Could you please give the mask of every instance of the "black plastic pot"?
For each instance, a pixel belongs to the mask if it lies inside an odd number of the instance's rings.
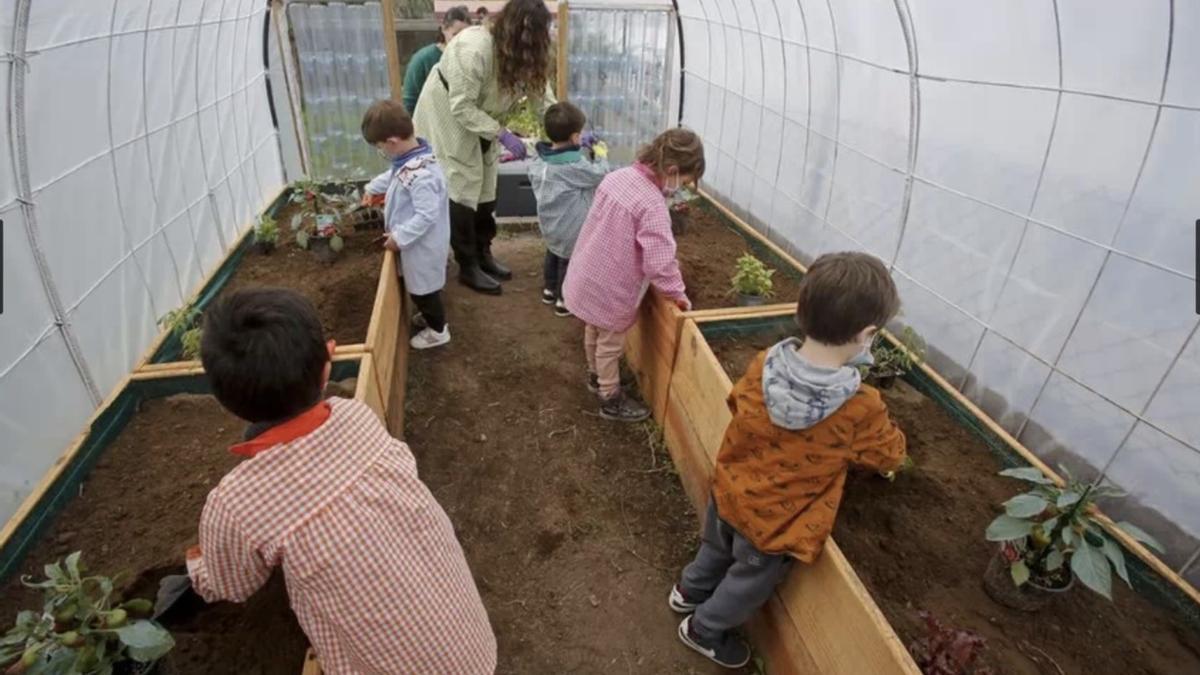
[[[275,242],[265,241],[254,241],[254,248],[259,254],[268,255],[275,250],[276,246]]]
[[[308,250],[315,255],[320,262],[327,264],[331,264],[336,261],[338,254],[331,246],[332,237],[326,236],[322,236],[310,235],[308,239]]]
[[[760,306],[766,303],[764,296],[739,293],[737,295],[737,306]]]
[[[890,389],[901,374],[899,371],[888,371],[884,372],[871,373],[864,379],[869,384],[881,389]]]
[[[993,600],[1006,607],[1027,612],[1037,612],[1053,601],[1055,597],[1070,590],[1075,585],[1075,578],[1064,565],[1064,569],[1069,579],[1064,586],[1054,588],[1032,578],[1020,587],[1015,584],[1010,574],[1010,564],[1004,553],[1003,545],[990,560],[983,578],[984,589]]]

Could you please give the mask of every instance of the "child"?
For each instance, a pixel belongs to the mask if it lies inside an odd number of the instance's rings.
[[[244,458],[209,494],[201,517],[198,546],[188,551],[187,568],[193,587],[207,601],[244,601],[266,582],[273,567],[282,566],[291,604],[326,673],[449,673],[492,674],[496,665],[496,644],[486,613],[449,519],[419,478],[408,446],[391,437],[372,411],[359,401],[321,396],[330,374],[334,341],[325,342],[317,312],[308,300],[292,290],[263,288],[236,292],[206,312],[201,359],[218,402],[249,423],[244,442],[229,449]]]
[[[406,288],[419,312],[424,324],[409,342],[414,349],[427,349],[447,344],[451,340],[441,295],[445,282],[450,243],[449,198],[443,172],[429,145],[424,140],[415,137],[411,118],[400,102],[383,99],[371,105],[363,116],[361,128],[363,138],[391,160],[392,168],[371,181],[366,188],[366,201],[373,195],[386,194],[384,212],[386,248],[399,253]]]
[[[649,408],[622,392],[618,365],[623,351],[625,332],[634,324],[643,295],[651,284],[685,311],[691,308],[676,259],[676,250],[666,200],[682,186],[700,179],[705,169],[703,145],[698,135],[689,130],[680,128],[665,132],[639,151],[636,164],[613,172],[602,181],[574,249],[563,292],[568,310],[585,322],[585,347],[589,370],[589,388],[600,393],[602,418],[637,423],[650,415]]]
[[[756,357],[727,399],[733,414],[716,461],[713,490],[699,552],[669,596],[671,609],[687,615],[678,627],[679,638],[687,645],[725,667],[741,667],[751,658],[748,647],[729,633],[764,604],[795,558],[809,564],[816,559],[831,532],[850,464],[885,472],[899,468],[905,459],[905,436],[890,419],[878,390],[861,384],[856,364],[869,363],[872,338],[899,310],[898,294],[886,268],[878,259],[863,253],[833,253],[817,259],[801,282],[796,318],[804,339],[787,338]]]
[[[562,287],[571,254],[592,202],[596,188],[608,171],[607,150],[603,143],[592,145],[595,161],[590,161],[581,150],[581,137],[586,121],[585,113],[566,101],[551,106],[544,115],[544,127],[550,143],[541,142],[537,144],[538,157],[528,170],[537,205],[539,224],[547,249],[544,264],[544,288],[542,292],[542,303],[555,305],[555,316],[564,317],[571,316],[562,296]]]

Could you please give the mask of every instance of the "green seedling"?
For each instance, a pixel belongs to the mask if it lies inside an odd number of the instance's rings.
[[[195,360],[199,358],[202,338],[202,329],[199,325],[201,314],[199,310],[189,305],[169,312],[157,321],[159,326],[166,329],[180,340],[181,344],[183,357],[187,360]]]
[[[738,294],[755,297],[768,298],[774,295],[772,278],[775,272],[750,253],[746,253],[737,259],[735,273],[731,279],[731,289],[730,294]]]

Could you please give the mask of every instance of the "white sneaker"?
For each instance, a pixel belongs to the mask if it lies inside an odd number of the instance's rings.
[[[448,324],[443,327],[441,332],[434,331],[427,327],[415,335],[410,341],[411,347],[418,350],[428,349],[448,344],[451,340]]]

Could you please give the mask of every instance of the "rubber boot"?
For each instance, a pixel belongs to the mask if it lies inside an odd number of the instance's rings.
[[[464,265],[460,263],[460,270],[458,279],[461,284],[471,289],[484,294],[494,295],[498,295],[502,294],[502,287],[495,279],[483,271],[479,265],[474,264]]]
[[[482,249],[479,253],[479,265],[482,270],[490,276],[496,279],[504,281],[511,280],[513,276],[511,270],[493,257],[489,247]]]
[[[474,212],[474,241],[476,245],[475,253],[481,269],[495,279],[503,281],[511,280],[512,274],[510,269],[495,259],[491,251],[491,244],[497,233],[497,226],[494,215],[496,201],[480,203]]]

